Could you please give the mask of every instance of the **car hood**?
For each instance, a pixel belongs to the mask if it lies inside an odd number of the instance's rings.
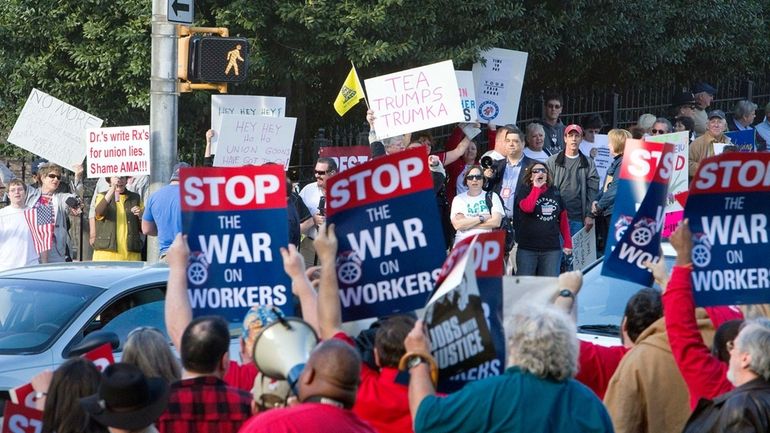
[[[6,390],[27,383],[29,379],[39,372],[48,369],[53,369],[53,360],[50,350],[39,354],[29,355],[0,355],[0,390]]]

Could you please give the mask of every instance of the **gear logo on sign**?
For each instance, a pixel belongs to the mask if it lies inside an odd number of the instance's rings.
[[[187,277],[189,282],[195,285],[202,285],[207,281],[208,275],[208,267],[209,265],[203,253],[199,251],[191,253],[187,270]]]
[[[701,268],[706,267],[710,264],[711,257],[710,248],[711,250],[711,245],[707,237],[704,233],[695,233],[693,236],[693,247],[691,253],[691,259],[694,265]]]
[[[346,251],[339,254],[336,260],[337,275],[340,282],[347,285],[356,283],[362,277],[362,270],[361,266],[362,262],[360,258],[355,251]]]
[[[642,247],[648,245],[652,240],[654,236],[654,229],[656,224],[656,220],[651,218],[641,218],[635,225],[630,238],[632,243]]]
[[[494,119],[498,116],[500,111],[498,105],[493,101],[485,101],[480,104],[478,109],[479,117],[487,121],[490,121]]]

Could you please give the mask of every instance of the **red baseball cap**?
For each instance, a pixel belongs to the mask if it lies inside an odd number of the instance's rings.
[[[565,129],[565,130],[564,134],[567,135],[571,132],[575,131],[579,133],[582,137],[583,135],[583,131],[581,127],[579,125],[575,124],[569,124]]]

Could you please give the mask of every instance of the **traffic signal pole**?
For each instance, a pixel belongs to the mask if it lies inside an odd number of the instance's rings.
[[[167,21],[168,5],[167,0],[152,0],[152,40],[150,98],[150,138],[151,168],[149,193],[151,194],[168,184],[174,165],[177,161],[178,100],[177,83],[177,44],[176,25]],[[157,237],[148,237],[147,262],[152,263],[158,262],[158,246]]]

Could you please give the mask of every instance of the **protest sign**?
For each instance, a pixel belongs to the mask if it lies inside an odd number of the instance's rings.
[[[608,137],[604,134],[595,134],[594,142],[590,142],[583,140],[580,145],[580,151],[587,157],[593,160],[600,179],[599,184],[601,188],[605,183],[607,171],[613,160],[608,147]]]
[[[99,371],[103,371],[106,367],[114,363],[114,358],[111,345],[110,343],[106,343],[82,355],[83,358],[88,359],[93,362]]]
[[[481,54],[484,63],[480,62],[474,64],[472,69],[474,77],[479,122],[500,125],[516,123],[519,108],[521,93],[525,75],[528,53],[498,48],[493,48]]]
[[[749,152],[756,151],[755,134],[755,129],[748,129],[747,130],[737,131],[731,131],[725,132],[725,135],[730,138],[731,143],[741,152]]]
[[[37,400],[34,389],[31,383],[27,383],[25,384],[8,390],[9,395],[10,399],[13,403],[22,405],[31,408],[35,409]]]
[[[82,164],[86,154],[86,131],[91,128],[99,128],[102,124],[103,120],[70,105],[37,89],[32,90],[7,140],[11,143],[70,170],[74,165]]]
[[[587,232],[585,227],[584,227],[572,236],[573,250],[572,254],[573,262],[573,269],[577,270],[581,270],[597,260],[596,241],[596,230],[594,229]]]
[[[149,124],[141,126],[87,129],[86,147],[88,160],[87,169],[87,177],[92,178],[119,176],[137,176],[150,174]]]
[[[257,116],[278,117],[285,117],[285,113],[286,97],[246,95],[211,95],[211,128],[216,132],[211,140],[211,150],[212,154],[216,154],[220,140],[220,127],[221,117],[225,115]]]
[[[471,245],[458,260],[426,306],[425,321],[430,338],[432,354],[436,360],[439,368],[439,377],[450,377],[457,373],[494,359],[496,354],[477,283],[473,256],[474,250]]]
[[[371,152],[369,146],[340,146],[338,147],[324,146],[319,148],[319,157],[331,158],[337,163],[338,173],[366,162],[370,159]]]
[[[692,183],[685,210],[693,236],[691,259],[693,265],[692,280],[696,304],[700,306],[743,304],[761,304],[770,302],[770,262],[768,234],[768,216],[770,212],[770,154],[733,152],[708,158],[702,161]]]
[[[375,116],[374,128],[379,139],[390,137],[443,125],[464,121],[456,77],[452,61],[448,60],[441,62],[364,80],[371,106]]]
[[[682,204],[675,197],[688,192],[689,142],[689,132],[686,131],[647,137],[645,141],[660,143],[669,143],[673,144],[675,157],[674,172],[671,177],[668,184],[668,193],[666,198],[665,219],[662,234],[663,237],[668,237],[676,228],[683,217],[684,212]]]
[[[382,157],[354,167],[327,180],[326,206],[328,222],[335,223],[339,245],[336,261],[343,320],[347,321],[413,310],[423,307],[433,287],[445,256],[443,235],[425,151],[421,149],[412,149]]]
[[[221,115],[219,131],[220,145],[214,157],[214,166],[221,167],[235,167],[247,165],[260,165],[270,162],[281,165],[284,169],[288,168],[296,124],[296,118],[234,115]]]
[[[469,382],[501,374],[504,370],[505,362],[505,338],[503,329],[502,298],[503,251],[505,235],[503,231],[497,230],[464,239],[454,246],[443,266],[437,283],[440,287],[450,270],[456,267],[458,262],[470,248],[473,254],[468,257],[473,261],[478,289],[481,297],[483,313],[490,331],[495,353],[494,357],[482,362],[470,363],[462,370],[450,377],[440,373],[437,388],[439,392],[454,392]]]
[[[664,210],[668,183],[674,171],[675,157],[673,150],[673,145],[632,140],[627,140],[619,178],[617,197],[608,235],[602,274],[608,276],[638,283],[648,287],[653,281],[652,275],[644,265],[646,261],[660,261],[660,239],[664,218]],[[637,207],[636,196],[644,194],[641,204]]]
[[[289,277],[284,273],[279,248],[287,246],[288,240],[286,184],[283,168],[275,165],[225,168],[189,168],[180,170],[180,185],[183,231],[187,235],[191,253],[187,271],[190,301],[195,316],[214,314],[222,316],[231,322],[240,322],[248,308],[254,305],[275,305],[291,316],[294,312]]]
[[[476,122],[477,116],[474,81],[472,71],[455,71],[461,103],[461,107],[463,111],[464,118],[464,122]]]
[[[2,426],[1,431],[7,433],[40,433],[42,430],[42,422],[43,412],[39,410],[11,402],[5,402]]]

